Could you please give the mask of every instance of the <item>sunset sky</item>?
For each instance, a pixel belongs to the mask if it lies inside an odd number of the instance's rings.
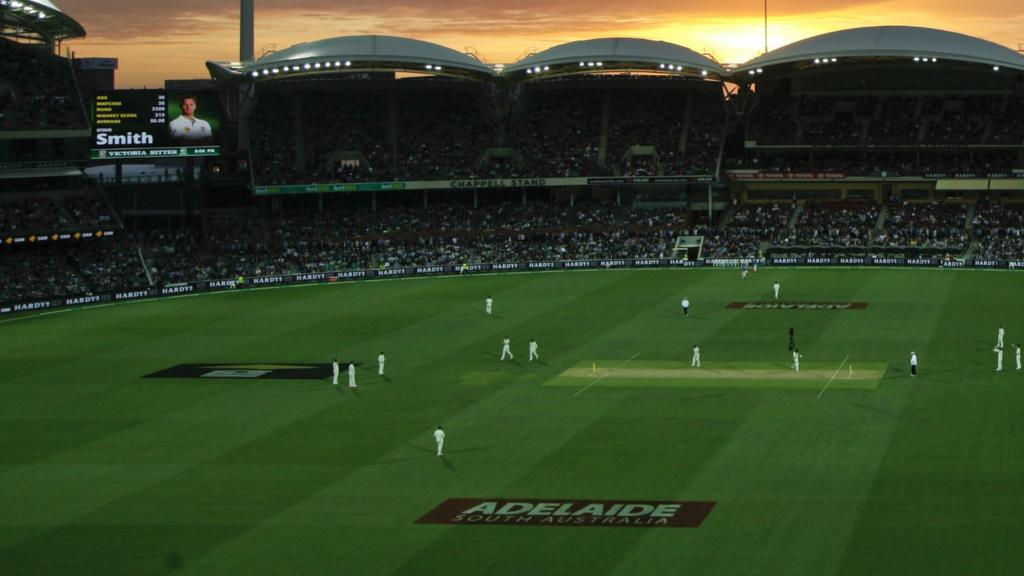
[[[608,0],[565,0],[555,3],[544,0],[386,0],[379,2],[344,0],[256,0],[256,54],[275,48],[279,50],[304,41],[355,34],[380,34],[406,36],[441,44],[460,51],[472,47],[485,61],[511,63],[528,51],[540,51],[564,42],[589,38],[623,36],[668,41],[711,54],[724,63],[741,63],[763,52],[763,0],[689,0],[648,0],[638,5]],[[83,24],[89,37],[64,44],[79,57],[103,56],[119,58],[118,88],[160,87],[166,78],[206,78],[205,60],[234,60],[238,58],[238,0],[177,0],[169,3],[146,0],[56,0],[56,4]],[[1020,0],[884,0],[768,0],[770,50],[816,34],[853,27],[884,25],[907,25],[939,28],[981,37],[1016,50],[1024,41],[1024,1]]]

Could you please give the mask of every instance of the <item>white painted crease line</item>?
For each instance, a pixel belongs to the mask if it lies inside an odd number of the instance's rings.
[[[833,380],[838,373],[849,358],[850,354],[848,353],[839,366],[835,371],[826,384],[819,393],[816,399],[820,399],[820,398]]]

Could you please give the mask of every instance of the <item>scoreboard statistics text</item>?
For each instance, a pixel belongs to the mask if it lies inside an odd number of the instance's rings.
[[[219,140],[220,118],[219,99],[215,93],[205,92],[197,94],[159,90],[119,90],[97,93],[92,104],[92,141],[90,154],[92,159],[139,159],[200,156],[217,156],[220,152]]]

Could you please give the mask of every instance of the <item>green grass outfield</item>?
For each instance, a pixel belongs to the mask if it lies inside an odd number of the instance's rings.
[[[1008,344],[1024,340],[1024,274],[946,270],[762,270],[741,281],[736,271],[708,269],[537,273],[371,282],[248,291],[124,304],[0,320],[0,576],[21,575],[504,575],[1016,575],[1024,564],[1024,375],[1016,371],[1008,349],[1003,373],[994,372],[996,328],[1005,324]],[[471,526],[417,524],[416,520],[448,498],[713,501],[717,503],[698,528]],[[211,365],[323,363],[335,356],[360,363],[357,392],[320,381],[142,377],[185,362]],[[866,310],[744,310],[726,308],[728,302],[767,300],[776,278],[785,301],[867,301]],[[795,327],[806,378],[788,375],[787,327]],[[437,458],[431,433],[439,423],[447,430],[446,457]],[[691,346],[702,347],[702,377],[688,376]],[[498,361],[503,336],[511,337],[516,362]],[[538,339],[542,362],[526,363],[528,339]],[[907,362],[912,349],[920,356],[921,376],[910,378]],[[376,377],[375,356],[385,351],[388,377]],[[683,319],[678,306],[683,295],[692,300],[691,317]],[[485,317],[483,300],[495,298],[495,317]]]

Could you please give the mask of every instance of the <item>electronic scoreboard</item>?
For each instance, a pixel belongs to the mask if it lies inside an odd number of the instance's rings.
[[[181,91],[147,90],[119,90],[97,93],[92,104],[92,140],[90,153],[92,159],[143,159],[219,155],[220,103],[216,92],[189,93]]]

